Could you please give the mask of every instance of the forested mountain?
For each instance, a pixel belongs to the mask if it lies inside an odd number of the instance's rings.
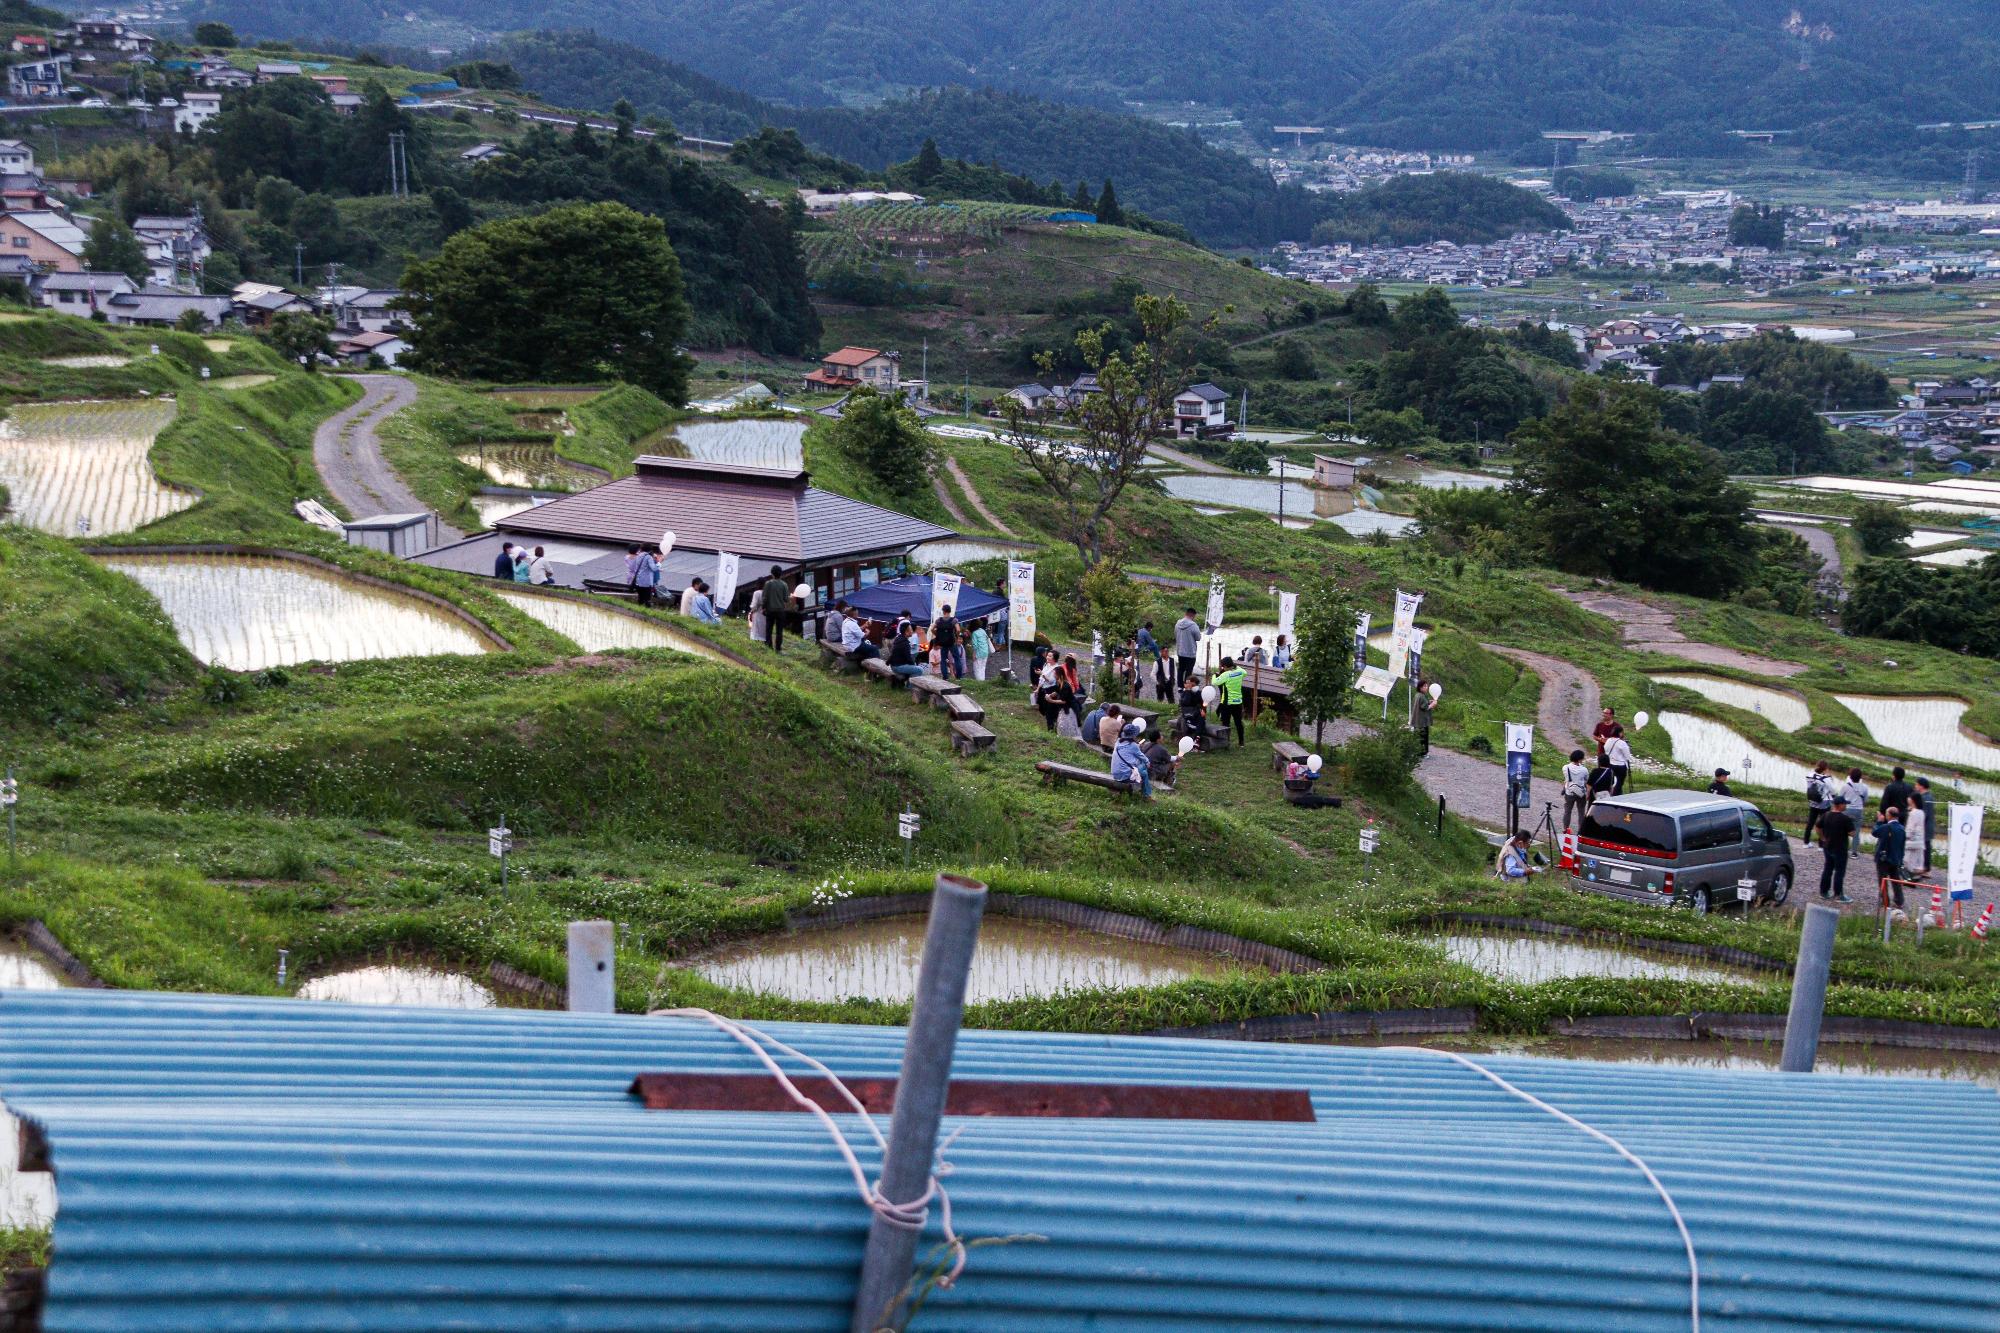
[[[1567,215],[1537,194],[1489,176],[1444,172],[1426,175],[1400,175],[1365,190],[1334,196],[1324,202],[1328,216],[1313,228],[1314,241],[1401,245],[1443,240],[1458,244],[1485,243],[1521,232],[1563,229],[1569,225]]]
[[[193,9],[262,35],[405,40],[416,30],[459,38],[529,27],[581,26],[646,47],[751,93],[803,106],[869,99],[948,84],[998,87],[1111,106],[1123,99],[1224,102],[1252,121],[1342,126],[1347,138],[1395,145],[1467,147],[1516,145],[1545,128],[1585,126],[1692,138],[1741,127],[1800,129],[1821,152],[1864,154],[1913,135],[1916,123],[2000,116],[2000,47],[1984,0],[1493,0],[1101,0],[1086,11],[1050,0],[931,0],[916,11],[894,0],[849,0],[837,13],[784,0],[617,0],[198,0]]]

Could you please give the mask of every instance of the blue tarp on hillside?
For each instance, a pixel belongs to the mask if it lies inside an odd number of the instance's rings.
[[[853,608],[868,619],[890,621],[900,616],[907,616],[921,623],[929,621],[933,590],[932,575],[922,574],[902,577],[848,594],[845,598]],[[1005,599],[967,584],[962,588],[953,613],[961,620],[976,621],[1005,610]]]

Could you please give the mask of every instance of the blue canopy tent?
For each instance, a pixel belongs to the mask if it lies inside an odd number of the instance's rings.
[[[865,619],[893,624],[899,617],[907,617],[920,624],[930,621],[933,595],[933,577],[929,573],[901,577],[847,594],[845,599],[853,610]],[[1008,602],[1003,598],[966,583],[953,606],[954,616],[962,622],[979,622],[1005,610]]]

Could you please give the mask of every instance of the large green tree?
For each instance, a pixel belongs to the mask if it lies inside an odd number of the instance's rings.
[[[1322,743],[1325,723],[1343,715],[1354,678],[1353,639],[1359,607],[1352,594],[1330,575],[1317,575],[1300,589],[1294,622],[1295,656],[1287,677],[1300,718],[1315,725],[1314,745]]]
[[[919,418],[896,396],[884,396],[865,386],[854,391],[843,406],[841,419],[832,427],[832,440],[837,450],[864,468],[896,496],[911,496],[928,487],[935,458],[933,445]]]
[[[142,245],[122,217],[112,214],[95,220],[85,244],[83,258],[92,271],[103,273],[123,273],[143,284],[150,274],[150,265]]]
[[[499,220],[458,233],[430,260],[411,265],[403,278],[416,328],[411,356],[415,366],[460,377],[493,380],[591,381],[613,376],[643,386],[673,404],[685,402],[689,365],[679,348],[690,318],[679,264],[662,222],[617,203],[564,205],[535,216]]]
[[[1729,482],[1721,457],[1701,444],[1663,427],[1655,392],[1642,385],[1584,382],[1574,388],[1567,404],[1515,432],[1519,460],[1511,493],[1519,499],[1527,537],[1555,566],[1577,573],[1605,575],[1668,590],[1714,595],[1733,591],[1748,581],[1756,547],[1748,535],[1749,492]]]

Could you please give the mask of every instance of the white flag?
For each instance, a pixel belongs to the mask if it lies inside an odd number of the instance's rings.
[[[1218,573],[1212,576],[1207,603],[1207,628],[1211,632],[1223,624],[1226,581],[1222,574]]]
[[[1506,749],[1507,753],[1532,753],[1533,724],[1525,724],[1505,723]]]
[[[954,614],[959,603],[963,579],[961,575],[942,571],[933,572],[933,592],[930,612],[933,622],[943,613],[943,608],[950,607],[954,609]]]
[[[1035,565],[1031,562],[1009,560],[1008,565],[1009,603],[1009,618],[1008,631],[1010,640],[1032,641],[1037,630],[1035,595]]]
[[[715,587],[712,598],[717,614],[726,614],[735,597],[739,579],[739,556],[733,553],[718,553]]]
[[[1949,807],[1950,824],[1947,850],[1948,860],[1948,886],[1954,895],[1970,895],[1975,868],[1979,853],[1983,818],[1983,805],[1952,803]]]
[[[1406,672],[1408,651],[1416,615],[1423,599],[1423,594],[1409,594],[1398,590],[1387,669],[1392,678],[1401,678]]]
[[[1294,633],[1295,618],[1298,596],[1295,592],[1280,592],[1277,598],[1278,604],[1277,633],[1289,641]]]

